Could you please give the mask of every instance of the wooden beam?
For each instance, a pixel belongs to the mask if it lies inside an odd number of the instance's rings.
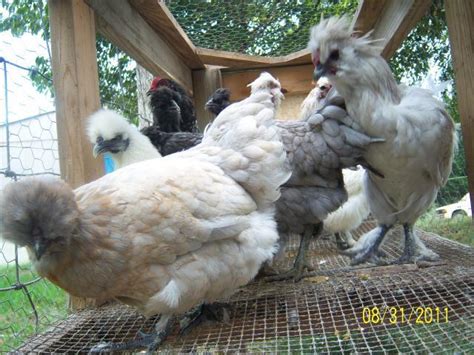
[[[104,174],[103,160],[93,158],[91,145],[85,134],[86,118],[100,107],[97,60],[95,40],[96,36],[93,11],[81,0],[48,0],[51,32],[52,61],[53,79],[55,91],[56,112],[58,135],[59,157],[62,177],[74,188],[96,179]],[[69,302],[74,309],[82,308],[91,303],[86,300],[72,297]]]
[[[203,108],[211,94],[218,88],[222,87],[222,80],[220,68],[205,68],[207,69],[193,71],[194,94],[194,100],[199,129],[203,131],[207,124],[214,119],[214,115]]]
[[[196,48],[185,32],[173,16],[163,1],[151,0],[129,0],[130,4],[136,9],[145,20],[171,47],[175,49],[185,63],[192,69],[203,69],[205,68],[200,58],[196,52]]]
[[[353,18],[352,27],[354,30],[360,32],[361,34],[365,34],[374,28],[380,15],[382,12],[387,0],[362,0],[358,2],[358,7],[355,14]]]
[[[279,79],[282,85],[287,91],[286,96],[306,94],[315,86],[312,83],[312,75],[314,68],[312,64],[282,67],[270,67],[264,68],[268,72]],[[222,78],[223,86],[230,89],[232,94],[232,101],[240,100],[248,96],[250,91],[247,85],[258,77],[263,70],[263,69],[241,70],[222,69]]]
[[[171,78],[185,87],[188,91],[192,93],[192,81],[191,70],[183,61],[174,49],[158,34],[151,27],[131,5],[127,0],[85,0],[95,11],[97,18],[97,30],[106,38],[129,55],[150,72],[154,75],[158,75]]]
[[[455,72],[457,93],[459,110],[461,118],[461,123],[464,145],[471,205],[474,207],[474,103],[472,99],[474,93],[474,2],[462,0],[450,0],[445,2],[446,15],[451,46],[451,51],[453,59]]]
[[[203,63],[207,65],[211,65],[235,68],[245,68],[272,67],[293,65],[306,64],[311,63],[311,57],[309,51],[305,49],[286,56],[274,57],[256,56],[233,52],[221,51],[197,47],[196,52],[200,57]]]
[[[431,4],[431,0],[361,0],[355,17],[353,21],[354,29],[363,34],[373,29],[372,38],[382,40],[379,45],[382,47],[381,54],[386,59],[391,58],[412,29],[427,12]]]

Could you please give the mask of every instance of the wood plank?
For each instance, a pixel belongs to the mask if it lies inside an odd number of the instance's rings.
[[[50,19],[53,80],[55,91],[56,112],[58,135],[59,157],[62,177],[74,188],[96,179],[104,174],[104,165],[102,159],[94,159],[92,153],[92,146],[85,134],[86,118],[100,107],[99,87],[96,48],[95,41],[96,35],[93,11],[81,0],[48,0]],[[72,297],[70,301],[71,306],[75,309],[81,308],[91,304],[88,300]]]
[[[185,32],[173,16],[163,1],[153,0],[129,0],[130,4],[134,7],[151,27],[170,45],[174,48],[190,69],[204,69],[204,65],[199,56],[196,52],[196,48]]]
[[[373,32],[372,37],[376,39],[383,39],[380,44],[383,48],[381,54],[386,60],[390,59],[411,31],[430,8],[431,4],[431,0],[387,0],[382,12],[379,16]]]
[[[243,68],[247,69],[251,68],[284,66],[293,65],[307,64],[311,63],[311,57],[309,51],[306,49],[284,56],[274,57],[256,56],[233,52],[215,50],[198,47],[197,46],[196,51],[204,64],[218,66],[234,68]]]
[[[262,71],[267,71],[271,74],[279,79],[283,88],[287,90],[286,96],[306,94],[313,88],[312,79],[312,75],[314,68],[312,64],[282,67],[268,67],[264,69],[238,70],[222,69],[222,76],[223,86],[229,88],[232,94],[232,100],[235,101],[245,98],[249,95],[250,91],[247,85],[258,77]]]
[[[463,136],[469,188],[471,202],[471,206],[474,207],[474,102],[472,99],[474,92],[474,2],[461,0],[451,0],[445,2],[446,15],[451,46],[451,51],[454,64],[458,102]]]
[[[214,119],[214,115],[203,108],[211,94],[218,88],[222,87],[222,78],[220,68],[212,67],[201,70],[197,70],[193,71],[194,94],[194,101],[198,122],[198,126],[201,131],[203,131],[207,124]]]
[[[192,80],[191,71],[176,52],[141,16],[130,4],[127,0],[85,0],[96,12],[97,29],[102,35],[132,57],[141,65],[154,75],[169,77],[181,84],[192,94]]]
[[[362,35],[365,34],[374,28],[380,15],[382,12],[387,0],[360,0],[355,14],[353,18],[352,27],[355,31],[359,31]]]

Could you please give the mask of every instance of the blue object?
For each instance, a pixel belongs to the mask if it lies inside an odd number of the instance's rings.
[[[115,169],[115,165],[113,160],[110,155],[110,154],[105,153],[107,154],[104,154],[104,161],[105,173],[107,174],[113,172]]]

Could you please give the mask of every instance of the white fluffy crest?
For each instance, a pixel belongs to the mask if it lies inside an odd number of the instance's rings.
[[[274,78],[272,75],[267,72],[262,72],[257,79],[256,79],[251,83],[247,85],[251,88],[251,94],[255,94],[255,93],[264,91],[265,92],[269,92],[273,97],[273,101],[278,108],[281,101],[284,97],[283,93],[281,91],[281,85],[278,79]]]
[[[87,129],[88,136],[92,144],[96,144],[97,138],[101,137],[105,140],[110,140],[121,135],[123,140],[129,140],[127,150],[116,153],[110,153],[115,163],[115,168],[120,168],[137,162],[161,157],[160,153],[153,145],[148,138],[138,131],[137,127],[127,121],[125,117],[111,110],[102,109],[90,116]]]
[[[340,17],[335,16],[327,19],[321,20],[319,24],[315,25],[311,30],[310,39],[308,45],[308,47],[313,55],[318,50],[329,52],[328,49],[332,47],[337,42],[345,42],[360,51],[375,53],[379,52],[381,49],[373,44],[379,41],[370,39],[370,32],[361,37],[356,37],[351,28],[351,19],[345,15]]]
[[[112,139],[118,135],[129,135],[139,131],[136,127],[128,122],[125,117],[114,111],[106,109],[101,109],[90,116],[88,122],[87,133],[91,143],[95,144],[98,137],[101,136],[104,140],[108,140]]]

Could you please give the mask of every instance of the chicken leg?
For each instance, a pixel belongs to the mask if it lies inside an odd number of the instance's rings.
[[[345,250],[355,245],[357,243],[356,242],[353,238],[352,233],[349,231],[342,231],[344,232],[339,232],[335,233],[336,244],[339,250]]]
[[[313,271],[314,269],[308,261],[307,258],[307,251],[309,248],[310,243],[313,238],[319,236],[323,229],[323,223],[320,223],[315,226],[307,226],[304,232],[301,237],[298,253],[295,259],[293,267],[289,270],[278,275],[272,276],[266,279],[272,281],[280,281],[289,279],[293,279],[297,282],[302,279],[305,271]]]
[[[191,329],[199,325],[204,322],[208,321],[221,322],[228,323],[230,319],[229,310],[231,307],[229,304],[216,302],[212,304],[203,304],[186,313],[180,321],[180,335],[185,335],[190,332]]]
[[[139,338],[127,342],[119,343],[108,342],[98,344],[91,348],[90,353],[104,353],[120,351],[136,350],[144,348],[147,348],[147,351],[155,351],[163,342],[167,337],[171,331],[175,322],[175,318],[168,316],[162,316],[156,325],[154,333],[145,333],[141,331],[138,332]]]
[[[380,245],[388,231],[392,228],[392,225],[380,225],[380,226],[361,237],[357,242],[355,246],[347,250],[340,252],[343,254],[352,257],[351,265],[357,265],[366,262],[375,263],[373,264],[382,265],[386,263],[380,258],[386,256],[383,252],[378,250]]]
[[[395,260],[393,264],[415,263],[419,261],[435,261],[439,259],[439,255],[425,247],[423,243],[416,234],[413,229],[413,224],[404,224],[403,226],[405,238],[405,244],[404,251],[401,257]]]

